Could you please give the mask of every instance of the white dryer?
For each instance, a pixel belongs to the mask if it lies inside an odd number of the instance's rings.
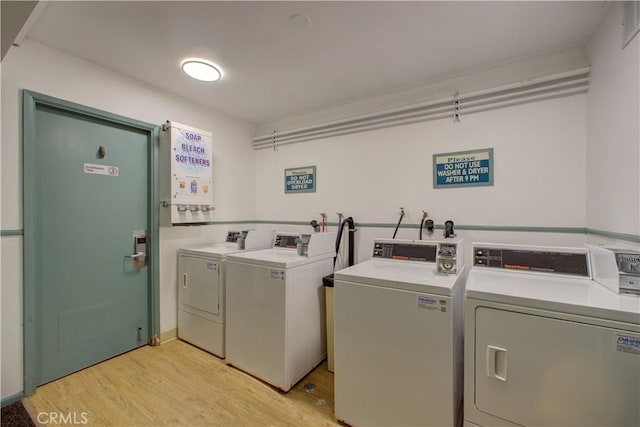
[[[376,239],[374,243],[372,259],[336,272],[334,286],[335,415],[337,419],[353,426],[453,426],[461,421],[463,349],[463,325],[462,314],[465,274],[461,241],[452,239],[441,242],[404,240],[386,240]],[[438,273],[439,268],[452,274]]]
[[[227,355],[226,362],[286,392],[326,357],[326,334],[324,288],[321,278],[332,272],[336,233],[294,234],[277,232],[273,248],[244,254],[228,255],[227,267]]]
[[[464,420],[466,426],[640,426],[640,300],[638,296],[617,294],[591,279],[591,263],[588,249],[475,243],[473,265],[467,281],[465,305],[465,373]]]
[[[225,358],[225,261],[228,254],[262,249],[270,247],[273,243],[275,231],[271,230],[251,230],[249,231],[229,231],[225,243],[180,249],[177,253],[178,271],[178,337],[215,355]]]

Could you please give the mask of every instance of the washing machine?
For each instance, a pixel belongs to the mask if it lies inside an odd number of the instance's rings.
[[[227,353],[226,362],[286,392],[326,357],[326,334],[324,288],[322,278],[332,272],[335,252],[335,233],[295,234],[277,232],[273,248],[242,254],[229,255],[227,262]]]
[[[465,309],[465,368],[464,425],[470,426],[640,426],[640,300],[638,296],[616,293],[592,279],[593,260],[588,248],[552,247],[473,243],[473,263],[466,286]],[[614,265],[600,271],[615,269]],[[609,262],[616,263],[612,255]]]
[[[225,261],[228,254],[262,249],[270,247],[273,243],[275,231],[271,230],[251,230],[247,231],[229,231],[225,243],[180,249],[177,253],[178,271],[178,337],[221,358],[225,358]]]
[[[461,240],[451,239],[442,242],[428,241],[374,239],[372,259],[334,273],[334,355],[335,415],[338,420],[353,426],[454,426],[461,422],[463,347],[463,325],[462,314],[465,274]]]

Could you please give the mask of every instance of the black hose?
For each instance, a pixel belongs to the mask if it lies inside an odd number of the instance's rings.
[[[419,240],[422,240],[423,232],[423,225],[427,216],[426,212],[423,211],[423,215],[421,221],[419,229]]]
[[[355,234],[355,226],[353,218],[350,217],[345,221],[349,223],[349,237],[348,260],[348,266],[354,266],[354,256]]]
[[[339,228],[336,243],[336,255],[334,258],[334,269],[336,263],[339,252],[342,236],[343,230],[346,224],[350,225],[349,226],[349,257],[348,261],[350,266],[354,265],[354,233],[355,229],[353,217],[349,217],[344,220]]]
[[[401,223],[404,216],[404,212],[402,209],[399,220],[396,227],[392,238],[395,239],[397,234],[398,229]]]

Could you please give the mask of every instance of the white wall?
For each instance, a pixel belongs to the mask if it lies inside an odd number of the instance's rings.
[[[22,195],[21,118],[22,100],[20,90],[27,89],[147,122],[160,124],[167,120],[173,120],[199,128],[212,131],[214,136],[214,221],[251,220],[255,219],[255,198],[254,153],[250,140],[254,128],[247,123],[163,92],[27,39],[17,48],[12,48],[2,62],[2,117],[1,171],[2,187],[1,230],[22,230]],[[2,399],[23,391],[22,340],[22,278],[21,237],[4,236],[2,242]],[[160,230],[160,280],[161,332],[176,329],[176,307],[175,248],[193,243],[219,240],[229,225]],[[238,168],[244,164],[250,165],[239,175]]]
[[[440,225],[450,218],[457,224],[476,226],[586,227],[585,155],[586,133],[586,95],[570,96],[464,116],[458,124],[449,119],[414,124],[283,146],[276,149],[263,149],[256,152],[257,219],[264,221],[281,220],[308,221],[319,217],[320,212],[328,212],[330,221],[337,221],[336,211],[352,216],[360,223],[397,223],[400,206],[406,210],[405,223],[419,224],[423,209]],[[494,186],[441,189],[433,189],[432,154],[479,149],[494,147]],[[304,194],[284,194],[284,168],[317,165],[317,192]],[[370,237],[392,237],[393,228],[377,230],[381,234],[361,233],[364,250],[359,253],[359,260],[369,258]],[[492,240],[540,240],[531,233],[481,235]],[[418,237],[418,230],[402,230],[398,236]]]
[[[271,135],[273,130],[283,131],[300,128],[341,119],[374,113],[440,99],[449,99],[455,91],[462,95],[510,84],[522,83],[542,77],[576,70],[590,66],[585,50],[581,45],[574,47],[495,66],[465,72],[443,80],[416,87],[411,87],[385,94],[373,94],[365,99],[349,100],[345,103],[314,111],[304,111],[276,120],[257,124],[256,136]]]
[[[591,74],[591,87],[588,94],[587,141],[587,228],[640,236],[640,39],[638,35],[623,51],[622,46],[622,3],[615,3],[601,23],[588,46],[588,54],[592,65]]]

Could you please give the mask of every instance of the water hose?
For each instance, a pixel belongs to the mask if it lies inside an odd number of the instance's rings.
[[[397,234],[398,229],[400,225],[405,214],[404,210],[401,206],[400,210],[401,209],[400,217],[396,227],[392,238],[395,239]]]

